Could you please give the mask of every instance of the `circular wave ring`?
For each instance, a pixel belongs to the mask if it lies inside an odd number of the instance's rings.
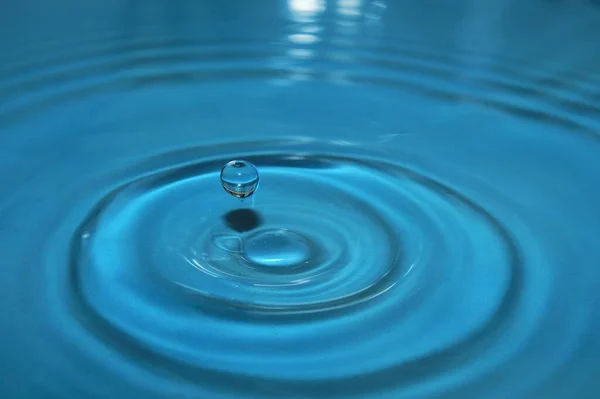
[[[268,151],[239,155],[258,166],[262,184],[253,201],[228,198],[219,187],[218,170],[230,157],[217,155],[149,173],[114,190],[91,213],[74,238],[72,252],[72,276],[78,303],[92,329],[125,350],[135,350],[157,361],[153,364],[194,379],[206,373],[223,373],[229,378],[262,378],[278,384],[302,383],[307,390],[322,383],[344,386],[347,376],[367,381],[377,375],[392,384],[394,371],[459,351],[466,353],[480,338],[501,326],[519,299],[519,255],[508,234],[488,212],[453,189],[403,166],[378,159],[342,153],[334,148],[312,152]],[[279,248],[284,243],[290,254],[281,266],[273,267],[261,252],[259,265],[245,244],[258,238]],[[241,229],[228,216],[239,211],[255,221]],[[384,346],[403,341],[412,343],[406,349],[386,354]],[[379,338],[350,349],[351,342],[373,334]],[[266,333],[275,323],[281,334]],[[240,330],[224,327],[231,323],[244,325]],[[369,359],[359,365],[350,360],[355,358]],[[312,374],[317,369],[328,372]]]

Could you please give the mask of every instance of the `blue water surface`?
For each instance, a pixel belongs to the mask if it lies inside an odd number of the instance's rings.
[[[396,399],[599,399],[600,395],[600,4],[586,0],[420,0],[196,0],[3,0],[0,12],[0,388],[1,398]],[[220,170],[230,160],[250,161],[260,173],[260,188],[242,201],[222,190]]]

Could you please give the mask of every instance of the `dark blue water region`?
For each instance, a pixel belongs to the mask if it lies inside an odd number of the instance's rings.
[[[5,1],[0,19],[0,398],[398,399],[583,399],[600,397],[600,69],[600,9],[589,1],[386,1],[382,0],[210,1]],[[221,169],[230,161],[242,162],[238,169]]]

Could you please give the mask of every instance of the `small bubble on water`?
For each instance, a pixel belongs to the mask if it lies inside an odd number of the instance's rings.
[[[258,187],[259,179],[259,175],[255,166],[250,162],[242,160],[232,160],[222,167],[220,177],[222,185],[226,192],[237,198],[243,199],[251,196],[255,192]]]

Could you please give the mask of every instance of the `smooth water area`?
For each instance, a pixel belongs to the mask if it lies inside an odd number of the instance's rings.
[[[256,399],[260,398],[417,399],[581,399],[600,398],[600,6],[597,2],[560,0],[420,1],[365,0],[146,1],[4,0],[0,20],[0,398],[141,398]],[[229,161],[244,161],[256,166],[243,171],[221,170]]]

